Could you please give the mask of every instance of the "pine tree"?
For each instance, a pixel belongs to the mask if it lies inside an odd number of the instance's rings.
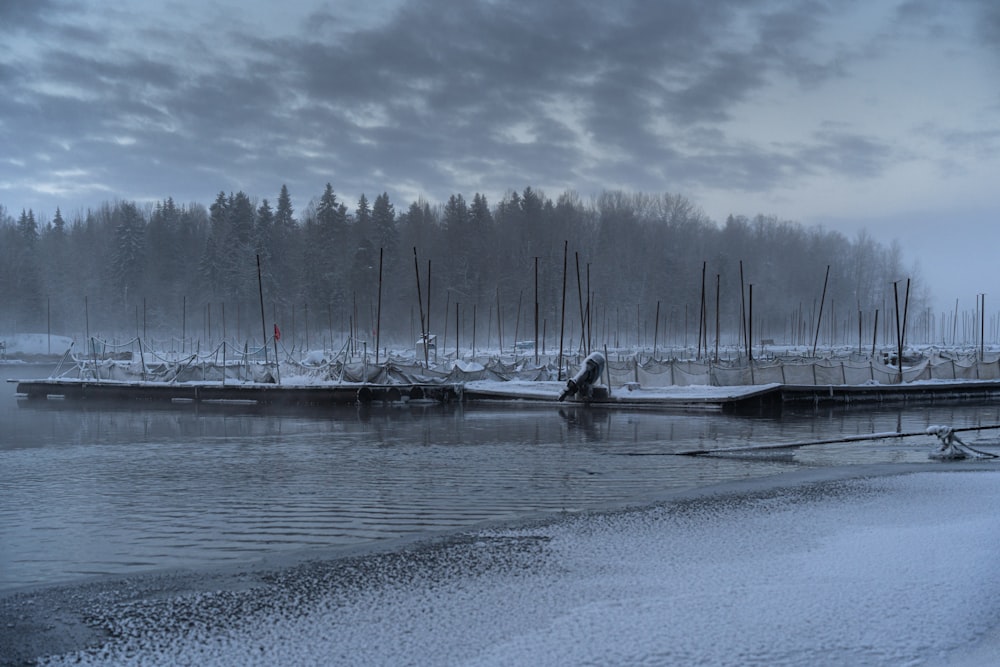
[[[217,296],[223,284],[224,274],[224,258],[225,248],[228,241],[228,201],[224,192],[220,191],[210,209],[210,226],[205,246],[199,266],[199,272],[203,282],[213,296]]]
[[[371,222],[371,210],[367,199],[364,193],[360,195],[355,214],[355,224],[367,230]]]
[[[112,257],[111,273],[114,284],[120,293],[120,304],[128,305],[130,296],[135,297],[138,286],[142,284],[145,255],[145,226],[141,216],[134,202],[121,203],[114,209],[113,216],[115,223],[115,241]]]
[[[227,204],[226,221],[228,226],[227,241],[223,250],[224,282],[223,297],[232,304],[249,305],[256,286],[255,276],[256,268],[254,229],[255,225],[255,209],[248,195],[241,191],[229,197]]]
[[[272,253],[274,244],[275,228],[275,216],[266,197],[257,209],[255,224],[255,255],[260,258],[262,269],[262,278],[266,285],[267,293],[272,294],[278,294],[282,292],[275,269]]]
[[[287,230],[293,229],[296,224],[294,217],[294,213],[287,185],[282,184],[279,194],[275,216],[275,223],[277,227]]]
[[[351,262],[351,267],[348,277],[350,282],[352,295],[366,299],[376,294],[378,277],[378,251],[373,242],[374,232],[371,211],[366,197],[363,193],[359,199],[352,227],[353,246],[353,256]]]
[[[272,247],[275,223],[275,217],[268,200],[264,198],[257,210],[256,217],[255,231],[254,235],[256,252],[263,258],[265,257],[269,259]]]
[[[39,236],[37,225],[33,211],[29,209],[27,212],[23,208],[18,224],[18,229],[22,240],[27,247],[34,248],[37,243]]]
[[[183,259],[191,250],[181,241],[180,214],[172,198],[168,198],[165,202],[157,202],[147,226],[146,271],[146,283],[143,294],[148,300],[149,315],[155,325],[167,322],[169,309],[175,301],[183,296],[184,284]]]
[[[65,222],[62,216],[60,208],[58,206],[52,223],[54,232],[59,238],[65,238],[66,233],[65,226]]]
[[[450,285],[463,294],[469,294],[471,290],[470,285],[470,274],[472,263],[477,261],[467,252],[471,241],[470,234],[469,211],[465,201],[461,194],[452,194],[445,206],[443,217],[444,247],[447,264],[443,269]]]
[[[273,277],[276,290],[287,295],[289,299],[294,301],[307,298],[300,279],[303,274],[302,231],[296,222],[289,192],[286,185],[282,185],[277,202],[269,251],[269,272]]]
[[[310,262],[316,265],[312,267],[315,276],[313,290],[318,303],[332,303],[334,308],[343,308],[348,304],[347,283],[351,254],[347,234],[347,207],[338,201],[331,184],[327,183],[316,210],[316,224],[310,239],[306,240],[309,244]]]
[[[373,242],[385,250],[386,254],[394,256],[398,245],[398,233],[394,208],[390,201],[387,193],[384,192],[375,199],[372,214],[372,219],[374,230]]]

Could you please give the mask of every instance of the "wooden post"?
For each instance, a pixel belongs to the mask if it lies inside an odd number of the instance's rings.
[[[502,315],[500,295],[500,290],[498,286],[496,290],[497,324],[498,332],[498,337],[499,355],[502,356]]]
[[[705,286],[706,268],[707,262],[703,262],[701,286],[701,298],[699,310],[698,346],[696,359],[700,360],[701,358],[704,323],[705,323]]]
[[[431,334],[431,260],[428,258],[427,269],[427,290],[426,319],[427,317],[426,331],[428,338]]]
[[[276,305],[273,301],[272,304],[272,312],[274,320],[274,334],[272,338],[275,357],[276,374],[275,372],[277,384],[281,385],[280,374],[280,363],[277,349],[278,335],[279,328],[277,324]]]
[[[874,360],[876,352],[877,340],[877,332],[878,324],[879,310],[876,308],[875,312],[873,328],[873,334],[872,351],[871,355]]]
[[[517,354],[517,348],[519,329],[519,324],[523,293],[523,289],[519,291],[518,303],[516,312],[514,336],[513,347],[514,358],[516,362]]]
[[[379,355],[380,335],[381,329],[380,324],[382,296],[383,274],[383,255],[384,249],[380,247],[379,273],[377,303],[376,320],[376,329],[375,333],[376,337],[376,342],[375,364],[379,365]],[[307,333],[308,336],[308,328]]]
[[[984,362],[984,351],[985,329],[985,293],[978,295],[981,299],[980,316],[981,323],[980,332],[980,362]]]
[[[447,318],[449,313],[450,307],[450,294],[451,290],[450,288],[446,290],[446,304],[444,320],[444,327],[442,345],[442,351],[446,352],[447,346],[447,327],[448,329]]]
[[[539,257],[535,255],[534,260],[534,341],[535,361],[536,367],[539,363],[539,310],[538,287],[538,265]]]
[[[739,261],[740,273],[741,295],[741,321],[743,329],[745,349],[749,360],[752,356],[750,342],[750,338],[748,330],[747,311],[745,296],[743,262],[742,260]]]
[[[859,357],[862,353],[862,344],[863,318],[863,314],[860,308],[860,304],[859,302],[858,317],[858,326],[859,348]]]
[[[897,348],[897,361],[899,382],[902,383],[902,341],[898,297],[898,280],[893,283],[894,289],[895,308],[896,318]]]
[[[419,275],[419,266],[417,254],[417,249],[414,245],[413,249],[415,269],[416,279],[417,299],[420,310],[421,339],[424,350],[425,367],[429,368],[429,359],[427,333],[425,326],[425,322]]]
[[[715,353],[715,363],[719,364],[719,350],[720,328],[720,303],[721,278],[720,274],[717,274],[716,306],[716,330]]]
[[[584,356],[589,354],[586,344],[586,328],[583,309],[582,287],[579,260],[579,253],[575,252],[576,275],[578,287],[578,295],[581,330],[581,344],[584,349]]]
[[[261,315],[262,337],[262,345],[265,355],[265,366],[268,363],[266,342],[267,338],[262,290],[261,263],[259,253],[256,257],[257,261],[259,297]],[[186,303],[186,296],[185,298],[185,305]]]
[[[590,270],[590,264],[589,261],[586,265],[586,273],[587,277],[586,281],[588,298],[587,303],[587,350],[591,349],[592,345],[592,304],[595,300],[591,291]]]
[[[568,259],[568,240],[564,240],[564,266],[562,288],[562,298],[560,340],[559,357],[557,376],[557,380],[562,381],[562,376],[563,354],[564,344],[565,322],[566,298],[566,290]]]
[[[829,264],[826,269],[826,272],[821,300],[817,320],[814,341],[813,353],[812,356],[815,357],[818,343],[818,338],[822,319],[823,309],[827,288],[830,266]]]
[[[658,334],[660,314],[660,300],[657,300],[655,315],[654,330],[654,339],[652,357],[655,361],[657,348],[658,338]]]

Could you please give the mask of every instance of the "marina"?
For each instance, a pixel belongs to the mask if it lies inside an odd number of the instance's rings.
[[[174,382],[99,380],[67,378],[10,379],[16,386],[16,394],[31,400],[178,402],[206,403],[224,402],[293,407],[406,403],[413,401],[462,402],[522,402],[557,403],[563,383],[556,381],[489,381],[389,383],[321,382],[305,384],[244,383],[203,381]],[[587,405],[596,408],[635,408],[672,410],[717,411],[729,413],[775,413],[789,406],[886,404],[926,404],[938,402],[981,401],[1000,397],[1000,380],[936,380],[896,384],[828,385],[804,385],[773,383],[741,386],[677,386],[646,388],[629,384],[609,390],[602,386],[596,396],[570,399],[570,403]]]

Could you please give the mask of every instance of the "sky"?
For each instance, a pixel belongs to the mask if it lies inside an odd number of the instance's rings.
[[[728,215],[765,215],[839,231],[853,239],[862,229],[884,245],[899,240],[906,260],[933,292],[935,309],[972,308],[981,292],[1000,309],[1000,277],[995,267],[1000,171],[1000,5],[993,0],[763,0],[663,1],[370,0],[364,4],[315,0],[193,0],[93,2],[82,0],[0,0],[0,204],[14,217],[24,208],[49,221],[59,206],[65,218],[113,200],[210,204],[218,193],[240,191],[273,202],[284,183],[300,211],[330,183],[347,206],[386,191],[399,212],[418,198],[441,204],[452,194],[485,194],[491,203],[528,185],[551,198],[572,190],[586,199],[606,189],[683,195],[721,225]]]

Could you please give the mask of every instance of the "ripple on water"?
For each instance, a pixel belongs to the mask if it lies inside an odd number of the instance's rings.
[[[1000,423],[997,407],[924,409],[901,413],[875,412],[814,414],[782,419],[749,419],[718,415],[680,415],[540,409],[450,409],[301,416],[206,414],[189,410],[18,410],[18,429],[37,429],[35,444],[0,444],[0,589],[65,580],[91,573],[126,574],[143,570],[248,560],[279,551],[344,546],[542,513],[573,512],[632,504],[668,491],[816,466],[925,460],[929,442],[877,441],[803,448],[788,457],[698,458],[672,456],[679,450],[797,441],[895,430],[921,430],[928,423]]]

